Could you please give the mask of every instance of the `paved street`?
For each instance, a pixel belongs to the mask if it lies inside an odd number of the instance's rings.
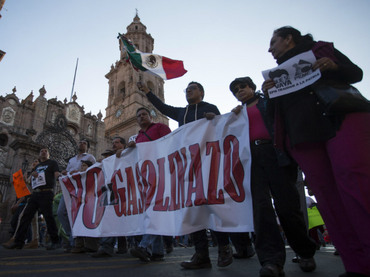
[[[4,276],[15,277],[43,277],[48,276],[57,277],[68,276],[95,277],[99,276],[110,277],[120,276],[127,277],[158,276],[169,277],[176,276],[192,277],[225,276],[240,277],[259,276],[258,274],[260,267],[256,256],[246,260],[234,260],[233,264],[225,268],[218,268],[216,264],[217,262],[217,248],[210,247],[211,258],[213,266],[212,269],[190,270],[183,270],[180,266],[180,262],[190,258],[194,251],[194,248],[184,248],[176,247],[172,253],[167,254],[164,262],[160,262],[144,263],[132,257],[128,254],[121,255],[117,255],[111,258],[102,258],[98,259],[90,257],[89,254],[76,254],[64,253],[62,249],[51,251],[47,251],[43,248],[34,249],[10,250],[4,248],[0,245],[0,277]],[[339,256],[333,256],[334,249],[331,245],[318,251],[315,257],[317,264],[317,268],[315,272],[311,273],[303,273],[299,268],[297,264],[290,262],[294,254],[289,247],[287,249],[287,261],[285,267],[286,277],[335,277],[344,272],[344,268]]]

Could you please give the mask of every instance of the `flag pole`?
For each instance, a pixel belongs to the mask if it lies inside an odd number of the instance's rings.
[[[72,87],[71,95],[70,100],[71,103],[73,95],[75,81],[76,75],[78,64],[79,57],[78,59],[77,57],[76,65],[75,69],[73,82]]]

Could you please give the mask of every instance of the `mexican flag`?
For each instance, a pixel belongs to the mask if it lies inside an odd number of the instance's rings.
[[[173,60],[166,57],[151,53],[143,53],[136,48],[129,39],[122,35],[118,35],[123,44],[122,50],[126,58],[126,61],[131,63],[131,64],[136,70],[147,71],[157,75],[163,79],[167,80],[183,76],[187,72],[184,68],[183,61],[177,60]]]

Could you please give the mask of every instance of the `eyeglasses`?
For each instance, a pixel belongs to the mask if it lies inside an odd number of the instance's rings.
[[[246,84],[239,84],[241,85],[236,85],[234,88],[233,93],[234,91],[234,94],[238,93],[239,90],[242,89],[246,88],[248,85]]]
[[[198,86],[196,85],[191,85],[189,86],[185,89],[184,90],[185,93],[196,90],[197,88],[198,90]]]

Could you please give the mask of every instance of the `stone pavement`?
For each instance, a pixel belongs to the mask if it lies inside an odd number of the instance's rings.
[[[189,259],[194,252],[194,248],[186,248],[176,247],[173,252],[165,255],[165,261],[159,262],[144,263],[132,257],[128,254],[119,255],[109,258],[93,258],[86,254],[78,254],[64,253],[62,249],[58,249],[53,251],[48,251],[43,248],[33,249],[11,250],[6,249],[0,246],[0,277],[4,276],[9,277],[57,277],[73,276],[90,277],[113,277],[117,276],[128,277],[149,277],[153,276],[170,277],[176,276],[185,277],[216,277],[220,276],[227,277],[258,277],[260,266],[256,256],[245,260],[234,260],[233,264],[225,268],[217,268],[217,248],[210,246],[210,253],[213,266],[211,269],[191,270],[183,270],[180,266],[181,261]],[[286,277],[335,277],[344,272],[344,267],[339,256],[333,256],[334,249],[333,246],[323,247],[317,252],[315,256],[317,267],[316,271],[309,273],[302,272],[297,264],[290,262],[294,255],[293,251],[287,246],[287,260],[285,266]]]

